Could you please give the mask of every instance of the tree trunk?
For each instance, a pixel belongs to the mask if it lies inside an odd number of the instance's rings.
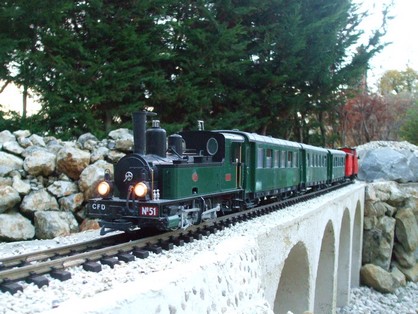
[[[107,135],[110,132],[112,124],[112,116],[108,110],[106,110],[105,113],[105,128]]]
[[[27,85],[25,85],[23,86],[22,103],[22,116],[21,125],[22,129],[25,129],[26,127],[27,108],[28,90],[28,89]]]
[[[318,115],[318,120],[320,129],[321,137],[321,143],[322,147],[325,147],[326,143],[326,132],[323,120],[323,113],[321,110]]]
[[[10,80],[7,80],[0,89],[0,93],[2,93],[6,88],[10,82]]]

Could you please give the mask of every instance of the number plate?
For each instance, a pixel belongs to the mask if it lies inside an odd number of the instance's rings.
[[[158,207],[154,206],[140,206],[140,216],[157,217],[158,215]]]

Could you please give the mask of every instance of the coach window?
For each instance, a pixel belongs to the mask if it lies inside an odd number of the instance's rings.
[[[272,150],[270,149],[266,149],[265,154],[266,152],[266,157],[265,162],[266,160],[265,167],[266,168],[271,168],[272,166]]]
[[[293,153],[294,152],[289,151],[288,154],[287,163],[287,167],[290,168],[292,167]]]
[[[285,168],[286,162],[286,151],[281,151],[281,153],[280,164],[281,168]]]
[[[258,148],[257,164],[257,168],[261,168],[263,167],[264,159],[264,149],[262,148]]]
[[[298,156],[296,152],[294,152],[293,155],[293,167],[298,167],[298,163],[297,160],[298,162],[297,158]]]
[[[274,153],[274,168],[278,168],[279,166],[279,151],[275,150]]]

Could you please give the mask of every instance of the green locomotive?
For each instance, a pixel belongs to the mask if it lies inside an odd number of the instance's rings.
[[[299,193],[303,193],[311,189],[316,189],[345,180],[344,163],[346,153],[338,150],[326,149],[256,134],[232,130],[208,131],[203,130],[183,132],[166,137],[166,132],[160,126],[158,120],[154,120],[151,128],[146,131],[147,112],[138,112],[133,114],[134,135],[134,151],[121,159],[114,167],[114,180],[111,179],[111,171],[107,172],[97,188],[99,197],[90,200],[88,206],[88,217],[100,219],[103,234],[109,230],[129,230],[134,228],[150,226],[165,230],[184,229],[193,224],[199,224],[202,220],[214,219],[218,216],[256,206],[263,201],[287,198]]]

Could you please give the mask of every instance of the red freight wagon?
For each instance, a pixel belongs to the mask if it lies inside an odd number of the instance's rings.
[[[343,147],[345,148],[341,148],[341,150],[347,153],[346,159],[345,172],[345,176],[352,179],[356,178],[358,173],[358,158],[357,153],[355,148]]]

